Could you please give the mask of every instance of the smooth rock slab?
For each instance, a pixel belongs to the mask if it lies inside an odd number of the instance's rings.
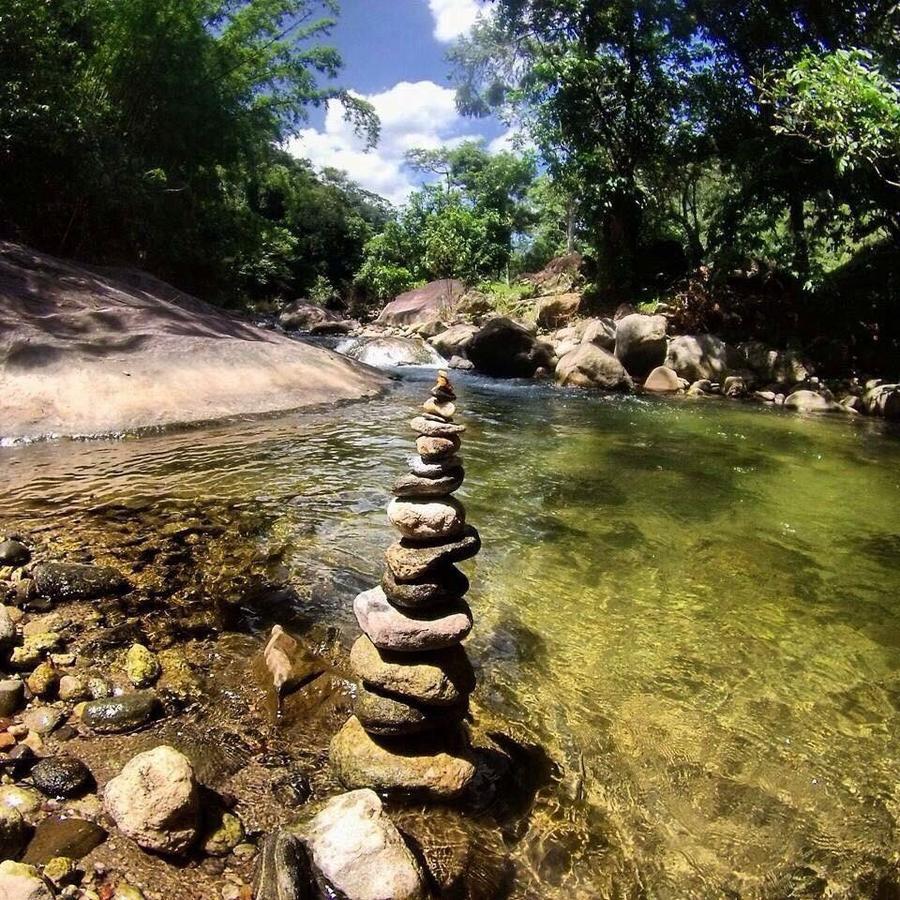
[[[418,544],[404,539],[391,545],[385,552],[385,560],[397,581],[410,582],[423,577],[447,564],[459,562],[472,558],[479,552],[481,545],[480,536],[474,527],[468,524],[461,534],[452,540],[423,544]]]
[[[353,715],[331,741],[330,762],[340,782],[349,789],[366,786],[381,791],[403,791],[423,794],[438,799],[452,799],[460,796],[470,786],[475,774],[475,766],[462,731],[449,741],[447,731],[435,736],[406,737],[400,740],[377,739],[367,734],[358,719]]]
[[[468,705],[465,699],[451,706],[429,706],[413,702],[408,698],[395,697],[362,687],[357,694],[354,705],[354,713],[368,733],[378,736],[397,736],[417,734],[459,724],[467,713]]]
[[[403,537],[415,540],[433,540],[453,538],[461,533],[465,525],[465,509],[459,501],[451,497],[439,499],[411,499],[395,498],[389,504],[387,510],[388,519],[393,526],[398,529]]]
[[[446,438],[451,439],[464,433],[466,429],[465,425],[454,424],[438,419],[438,417],[431,418],[424,416],[417,416],[410,421],[410,427],[421,436]]]
[[[196,841],[199,816],[199,793],[192,766],[185,756],[170,746],[163,745],[133,757],[107,785],[104,792],[104,809],[123,833],[145,849],[168,854],[182,854]]]
[[[429,462],[445,458],[454,454],[459,450],[461,443],[458,437],[447,438],[441,437],[426,437],[416,439],[416,450],[424,461]]]
[[[466,594],[469,588],[469,580],[461,571],[451,565],[445,565],[423,578],[408,582],[398,582],[387,565],[382,576],[381,586],[392,605],[413,609],[427,607],[454,602]]]
[[[462,459],[456,455],[433,462],[427,462],[417,455],[411,455],[407,459],[411,474],[426,478],[437,478],[449,475],[457,469],[462,470]]]
[[[421,868],[399,832],[383,810],[381,801],[373,790],[361,789],[333,798],[307,823],[301,826],[299,830],[311,854],[315,870],[338,895],[353,900],[425,900],[427,893]]]
[[[117,733],[130,731],[140,727],[154,718],[159,708],[159,701],[152,692],[144,691],[100,699],[86,703],[82,715],[82,723],[99,733]]]
[[[448,470],[446,474],[435,477],[428,477],[418,476],[412,473],[401,476],[393,483],[392,492],[399,497],[425,498],[442,497],[450,494],[457,490],[463,484],[464,474],[462,468]]]
[[[354,611],[361,629],[377,648],[402,652],[412,652],[442,649],[458,644],[469,634],[473,624],[471,611],[464,600],[441,608],[440,613],[419,611],[416,617],[403,612],[389,603],[381,587],[377,587],[358,595],[354,601]]]

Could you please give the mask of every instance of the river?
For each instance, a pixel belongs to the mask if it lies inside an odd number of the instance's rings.
[[[547,385],[458,377],[459,409],[468,429],[463,446],[467,478],[459,495],[483,537],[483,552],[467,569],[476,626],[467,646],[479,673],[478,704],[546,752],[553,764],[523,830],[508,841],[517,869],[516,895],[524,897],[745,897],[894,896],[900,885],[895,866],[900,809],[900,438],[882,423],[845,417],[809,418],[761,407],[713,400],[663,400],[569,392]],[[0,449],[7,487],[0,509],[4,523],[27,530],[49,521],[73,531],[90,511],[109,504],[170,505],[199,498],[235,502],[264,515],[265,540],[287,547],[282,560],[300,589],[304,617],[337,625],[348,646],[357,631],[349,606],[355,591],[379,579],[381,550],[392,540],[384,515],[390,484],[413,445],[407,424],[434,373],[411,369],[384,399],[342,408],[123,440],[46,443]]]

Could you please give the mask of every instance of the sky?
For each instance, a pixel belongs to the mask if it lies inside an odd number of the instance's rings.
[[[358,183],[400,205],[423,178],[404,165],[404,153],[415,147],[434,148],[482,136],[492,151],[506,146],[506,131],[499,121],[464,118],[457,113],[445,55],[454,39],[468,32],[485,6],[484,0],[341,0],[341,16],[329,40],[341,53],[346,63],[337,83],[372,102],[381,121],[381,137],[377,147],[365,153],[363,143],[344,120],[341,106],[332,102],[326,111],[313,111],[307,126],[286,144],[288,151],[319,166],[332,166],[344,170]]]

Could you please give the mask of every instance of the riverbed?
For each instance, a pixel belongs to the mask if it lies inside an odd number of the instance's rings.
[[[457,380],[467,482],[459,494],[485,545],[476,562],[466,564],[476,625],[467,647],[479,673],[478,708],[547,755],[547,771],[526,821],[505,839],[517,869],[513,897],[747,897],[892,896],[900,887],[896,862],[900,807],[900,434],[883,423],[847,417],[809,417],[719,400],[601,396],[526,382],[496,382],[463,374]],[[347,647],[358,632],[349,606],[355,593],[380,579],[380,554],[392,538],[384,513],[391,483],[413,447],[408,424],[434,373],[409,369],[384,398],[340,408],[118,440],[48,442],[0,449],[6,484],[0,518],[8,531],[52,530],[76,538],[101,508],[171,509],[200,502],[234,506],[259,521],[251,540],[268,553],[273,547],[296,596],[291,614],[313,624],[334,626]],[[136,511],[134,528],[147,526]]]

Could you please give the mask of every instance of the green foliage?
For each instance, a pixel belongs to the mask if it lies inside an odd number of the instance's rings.
[[[333,26],[334,0],[20,0],[8,0],[0,11],[0,229],[58,254],[140,265],[189,289],[230,294],[236,285],[293,287],[295,255],[305,252],[309,236],[293,225],[258,210],[255,195],[260,182],[281,177],[283,161],[273,147],[304,121],[308,107],[332,100],[345,103],[348,115],[372,141],[377,137],[377,121],[366,103],[320,81],[335,76],[341,63],[336,52],[320,43]],[[312,175],[290,172],[308,187]],[[368,235],[357,234],[359,248]]]
[[[777,119],[774,129],[777,133],[801,137],[814,146],[828,152],[834,159],[839,174],[871,168],[877,176],[893,186],[900,188],[900,92],[876,67],[872,53],[856,49],[841,49],[822,55],[807,50],[798,61],[777,78],[768,80],[762,94],[775,108]]]

